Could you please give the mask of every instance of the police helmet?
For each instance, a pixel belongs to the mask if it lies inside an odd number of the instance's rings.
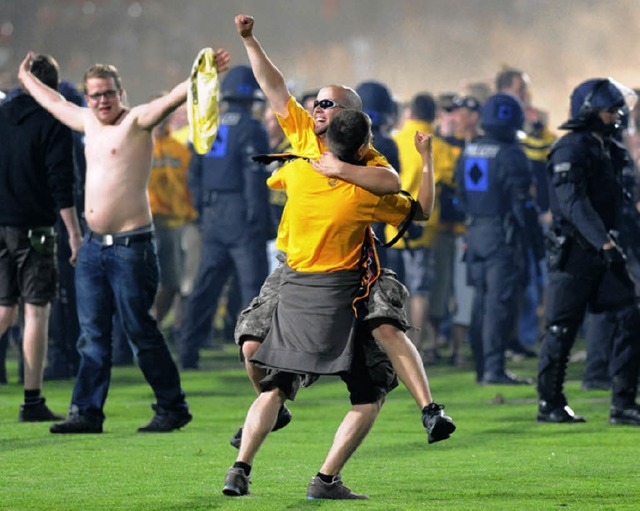
[[[606,127],[598,115],[599,111],[614,110],[619,110],[621,114],[629,111],[635,101],[635,93],[625,86],[609,78],[597,78],[587,80],[578,85],[573,91],[571,97],[571,119],[559,127],[564,129],[585,128],[596,130],[606,130]],[[618,126],[617,122],[614,129]]]
[[[264,96],[255,78],[251,68],[245,65],[241,65],[231,68],[226,74],[221,85],[222,100],[227,101],[264,101]]]
[[[525,116],[522,105],[518,98],[511,94],[505,93],[497,93],[488,98],[481,108],[480,113],[482,129],[488,134],[502,139],[515,140],[517,132],[523,128]]]
[[[355,89],[362,101],[362,106],[363,110],[371,119],[373,126],[383,126],[389,123],[394,113],[395,105],[388,87],[379,82],[373,81],[361,82],[361,84]]]

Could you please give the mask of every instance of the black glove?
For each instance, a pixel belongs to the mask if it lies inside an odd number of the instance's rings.
[[[626,257],[620,248],[616,245],[613,246],[607,249],[602,249],[601,253],[607,267],[612,268],[626,265]]]
[[[601,253],[607,267],[617,278],[625,282],[629,280],[630,278],[626,265],[626,257],[620,248],[617,245],[610,248],[602,250]]]

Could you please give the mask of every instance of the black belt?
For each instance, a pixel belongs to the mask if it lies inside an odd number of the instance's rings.
[[[125,233],[107,234],[101,235],[91,231],[88,236],[88,240],[94,240],[105,246],[111,246],[115,245],[128,246],[133,243],[138,242],[145,242],[153,239],[153,231],[138,233]]]

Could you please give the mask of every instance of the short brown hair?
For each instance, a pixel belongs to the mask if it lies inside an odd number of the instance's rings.
[[[83,77],[84,89],[86,94],[86,84],[88,79],[93,78],[97,78],[106,79],[113,78],[118,91],[122,89],[122,83],[120,75],[116,67],[108,64],[101,64],[97,63],[88,68]]]

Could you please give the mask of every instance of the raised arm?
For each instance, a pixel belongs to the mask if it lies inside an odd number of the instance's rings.
[[[176,86],[167,94],[149,102],[136,108],[138,125],[143,129],[150,130],[158,124],[182,104],[186,101],[188,89],[190,85],[190,79],[187,79]],[[215,54],[216,68],[219,75],[228,69],[230,60],[228,52],[223,49],[218,49]]]
[[[432,148],[432,136],[420,132],[416,132],[414,139],[416,150],[420,153],[423,162],[422,173],[422,178],[417,200],[421,210],[416,213],[415,220],[428,220],[433,211],[435,199],[435,187]]]
[[[398,174],[392,167],[376,166],[366,166],[350,164],[341,160],[331,152],[327,151],[321,155],[318,160],[310,160],[310,164],[314,167],[315,170],[328,177],[335,177],[351,183],[360,187],[376,195],[384,195],[398,193],[400,190],[400,180]]]
[[[235,22],[237,30],[242,39],[255,77],[275,113],[285,118],[287,114],[287,104],[291,95],[289,91],[284,77],[280,71],[271,61],[258,41],[253,35],[254,18],[246,15],[239,15],[235,17]]]
[[[55,90],[46,85],[31,73],[31,65],[33,56],[33,52],[28,52],[25,58],[20,65],[18,73],[18,78],[22,86],[41,106],[47,110],[62,123],[75,131],[84,132],[83,112],[83,108],[67,100]]]

